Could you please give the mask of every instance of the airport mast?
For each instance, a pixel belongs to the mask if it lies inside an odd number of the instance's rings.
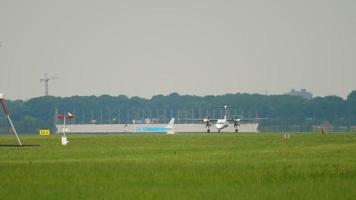
[[[45,96],[48,96],[48,83],[50,80],[54,80],[60,78],[58,77],[48,77],[47,73],[45,73],[44,76],[44,78],[42,78],[41,77],[40,82],[45,82]]]

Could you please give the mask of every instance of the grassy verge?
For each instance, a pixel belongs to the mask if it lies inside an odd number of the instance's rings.
[[[13,147],[8,145],[17,143],[13,136],[0,136],[0,191],[1,199],[353,199],[356,195],[356,135],[352,133],[340,133],[323,136],[315,133],[292,133],[289,140],[285,141],[282,134],[274,133],[240,134],[202,134],[162,135],[152,134],[102,135],[68,135],[70,142],[68,146],[60,146],[60,137],[21,136],[23,143],[40,146]]]

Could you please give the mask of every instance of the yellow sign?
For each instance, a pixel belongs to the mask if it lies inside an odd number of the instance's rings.
[[[49,136],[50,134],[50,130],[40,130],[39,133],[41,136]]]

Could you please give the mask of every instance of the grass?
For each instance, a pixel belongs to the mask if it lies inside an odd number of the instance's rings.
[[[356,195],[356,133],[337,133],[324,136],[316,133],[291,133],[291,138],[285,142],[281,133],[231,134],[184,134],[168,135],[146,134],[108,135],[68,135],[70,142],[67,146],[60,146],[60,136],[39,137],[39,136],[21,135],[22,143],[40,146],[13,147],[8,144],[17,144],[13,135],[0,135],[0,199],[354,199]]]

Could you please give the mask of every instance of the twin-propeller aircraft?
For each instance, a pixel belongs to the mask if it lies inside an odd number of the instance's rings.
[[[225,128],[227,128],[231,122],[234,126],[235,133],[236,132],[238,132],[238,127],[240,126],[240,122],[243,121],[252,121],[265,119],[267,118],[236,118],[228,119],[228,106],[225,105],[224,107],[225,111],[225,114],[223,119],[210,119],[209,117],[205,118],[202,120],[205,125],[207,133],[210,133],[210,127],[214,124],[216,128],[218,131],[219,132]]]

